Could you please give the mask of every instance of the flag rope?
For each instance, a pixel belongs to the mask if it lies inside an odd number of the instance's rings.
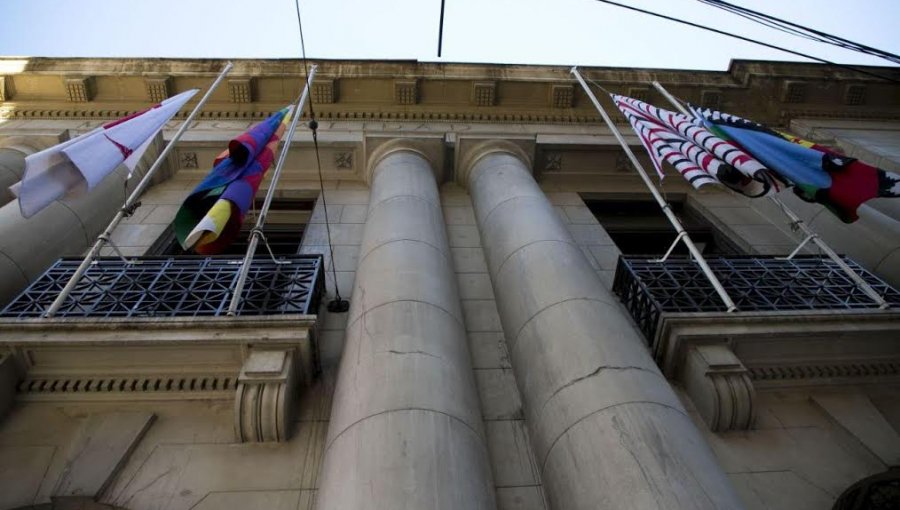
[[[820,248],[843,272],[848,275],[863,292],[879,305],[881,309],[889,308],[889,303],[860,276],[854,271],[809,226],[781,201],[773,195],[769,195],[769,199],[777,205],[790,221],[790,225],[803,231],[805,237],[791,254],[784,258],[790,260],[810,241]],[[657,81],[651,81],[655,89],[681,113],[689,117],[695,116],[687,110],[682,102],[674,96]]]
[[[191,125],[195,117],[202,109],[210,97],[233,67],[233,62],[228,62],[193,110],[181,125],[173,137],[161,152],[154,163],[147,171],[119,211],[97,239],[75,272],[53,302],[44,313],[44,318],[53,318],[65,300],[74,289],[105,244],[109,241],[114,230],[124,218],[131,215],[140,204],[138,199],[149,185],[154,174],[166,159],[184,133]]]
[[[711,283],[719,297],[724,302],[727,312],[733,312],[738,309],[720,281],[713,272],[700,252],[672,210],[670,204],[664,200],[650,179],[645,170],[632,151],[623,136],[591,90],[576,67],[572,67],[570,71],[576,78],[623,149],[626,155],[671,224],[678,234],[706,277]]]

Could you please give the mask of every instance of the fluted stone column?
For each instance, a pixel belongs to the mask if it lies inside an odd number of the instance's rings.
[[[495,141],[476,148],[461,168],[460,178],[469,187],[501,319],[543,482],[553,509],[578,510],[637,508],[695,509],[740,508],[739,500],[710,450],[644,346],[639,334],[595,273],[528,170],[527,157],[513,145]]]
[[[427,158],[414,150],[395,144],[373,157],[370,201],[349,315],[344,349],[334,396],[317,505],[319,510],[424,510],[491,509],[496,506],[481,416],[435,177]]]

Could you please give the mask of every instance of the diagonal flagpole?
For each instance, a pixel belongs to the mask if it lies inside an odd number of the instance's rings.
[[[294,109],[294,116],[290,125],[280,154],[263,204],[258,212],[256,224],[251,231],[251,237],[241,268],[238,279],[233,291],[227,315],[235,316],[238,308],[250,268],[251,263],[256,251],[263,226],[277,186],[293,137],[297,124],[309,95],[310,88],[316,73],[317,65],[312,65],[309,70],[302,93]]]
[[[203,107],[213,92],[220,84],[233,67],[233,62],[228,62],[224,68],[188,117],[181,125],[177,132],[164,149],[125,202],[123,206],[100,235],[73,275],[60,293],[44,314],[44,318],[53,318],[65,300],[79,282],[104,245],[110,241],[110,237],[117,226],[126,216],[132,214],[134,209],[140,205],[138,199],[149,184],[154,174],[165,160],[183,134],[191,124],[194,118]]]
[[[863,292],[879,305],[882,310],[890,307],[889,303],[858,274],[826,243],[791,210],[781,201],[773,195],[769,195],[769,199],[779,206],[780,210],[790,219],[791,225],[796,225],[806,236],[793,252],[786,258],[791,259],[810,241],[817,245]],[[693,114],[686,109],[683,104],[670,93],[657,81],[652,81],[652,85],[681,113],[687,117],[694,118]]]
[[[670,254],[678,240],[682,240],[725,305],[728,312],[736,311],[737,307],[709,266],[706,261],[689,236],[669,205],[660,194],[651,181],[645,170],[631,150],[621,133],[588,86],[576,67],[572,67],[571,72],[576,78],[625,152],[631,163],[678,234],[675,242],[669,250]]]

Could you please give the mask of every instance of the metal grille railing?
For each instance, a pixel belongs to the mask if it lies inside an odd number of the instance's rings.
[[[176,257],[142,257],[132,264],[110,257],[99,258],[90,268],[57,313],[56,317],[192,317],[225,315],[243,258],[237,256],[217,257],[180,256]],[[318,255],[293,255],[282,257],[290,264],[277,264],[267,257],[253,260],[237,315],[315,314],[323,286],[322,257]],[[23,318],[40,317],[57,296],[80,264],[81,259],[63,258],[58,261],[0,312],[0,318]]]
[[[798,256],[788,260],[782,258],[755,256],[731,256],[727,257],[707,257],[708,264],[740,311],[769,311],[878,308],[878,304],[870,298],[829,258],[817,256]],[[649,341],[653,341],[661,314],[669,312],[724,312],[725,308],[709,281],[694,262],[685,258],[670,258],[663,262],[655,262],[646,258],[629,256],[619,258],[613,288]],[[890,303],[892,307],[900,306],[900,293],[850,259],[844,258],[845,262]]]

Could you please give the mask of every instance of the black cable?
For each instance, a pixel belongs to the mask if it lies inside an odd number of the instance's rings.
[[[439,34],[437,56],[441,58],[442,46],[442,41],[444,21],[445,0],[441,0],[441,4],[439,26]]]
[[[831,34],[770,15],[721,0],[698,0],[702,3],[733,13],[769,27],[774,28],[793,35],[854,51],[885,59],[893,63],[900,64],[900,55],[859,43]]]
[[[295,0],[295,4],[300,38],[303,64],[306,77],[306,86],[310,93],[307,99],[310,111],[310,120],[308,125],[312,132],[320,187],[320,195],[323,208],[325,226],[326,230],[331,261],[335,292],[335,298],[327,304],[327,308],[330,312],[339,313],[346,312],[349,308],[349,302],[341,298],[336,272],[336,263],[330,230],[325,192],[317,136],[318,123],[315,117],[314,105],[311,90],[308,62],[305,49],[300,11],[299,0]],[[301,112],[296,112],[296,115],[301,115]]]
[[[774,45],[709,27],[677,18],[642,9],[608,0],[594,0],[594,1],[611,5],[659,18],[711,32],[781,51],[805,58],[881,79],[900,84],[900,80],[875,73],[849,65],[841,64],[807,54]]]

